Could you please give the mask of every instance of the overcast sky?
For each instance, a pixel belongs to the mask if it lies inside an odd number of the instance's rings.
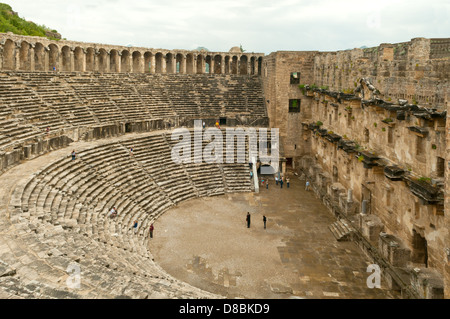
[[[211,51],[228,51],[231,47],[241,45],[248,52],[270,53],[275,51],[284,50],[304,51],[308,50],[331,51],[342,50],[365,46],[370,47],[385,43],[393,43],[404,42],[416,37],[436,38],[450,37],[450,0],[371,0],[307,0],[186,0],[182,1],[166,0],[0,0],[12,6],[19,16],[59,31],[63,37],[69,40],[119,45],[131,45],[151,48],[180,49],[192,50],[200,46],[205,47]]]

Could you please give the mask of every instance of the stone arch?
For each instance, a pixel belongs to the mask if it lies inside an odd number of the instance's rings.
[[[199,74],[203,74],[204,72],[204,58],[202,54],[198,54],[200,55],[197,55],[196,62],[197,68],[196,73]]]
[[[155,55],[155,73],[163,73],[163,54],[159,52]]]
[[[151,73],[152,71],[152,60],[153,54],[150,52],[146,52],[144,55],[144,73]]]
[[[238,60],[237,56],[233,56],[231,62],[231,74],[238,74]]]
[[[205,58],[205,73],[211,74],[213,72],[212,67],[212,57],[209,55],[208,54]]]
[[[4,50],[3,55],[3,69],[8,70],[14,70],[15,68],[15,53],[16,43],[9,39],[5,42],[3,49]]]
[[[68,72],[72,71],[71,58],[71,50],[68,46],[64,46],[61,50],[62,60],[62,71],[64,71]]]
[[[184,56],[180,53],[178,53],[175,58],[176,62],[176,73],[178,73],[182,74],[186,72],[185,67],[185,61]]]
[[[168,52],[165,57],[166,61],[166,73],[170,74],[175,72],[174,58],[172,53]]]
[[[121,61],[120,71],[118,72],[130,73],[131,71],[131,55],[129,51],[127,50],[123,50],[122,52],[120,61]]]
[[[54,44],[50,44],[49,47],[49,70],[52,71],[52,70],[59,71],[59,48]]]
[[[194,68],[195,70],[194,63],[194,57],[192,53],[188,53],[186,57],[186,73],[189,74],[194,74]]]
[[[214,68],[213,73],[216,74],[221,74],[222,72],[222,57],[221,55],[217,55],[215,56],[214,57]]]
[[[103,73],[104,72],[108,72],[108,52],[104,49],[103,48],[99,50],[98,55],[98,71]]]
[[[19,51],[19,70],[26,71],[30,71],[31,69],[30,45],[28,42],[22,40],[21,45]]]
[[[239,66],[239,74],[243,75],[247,75],[248,73],[248,57],[246,55],[242,55],[240,59]]]
[[[258,67],[257,65],[258,69],[257,73],[260,77],[261,74],[262,68],[262,57],[259,57],[258,60]]]
[[[85,57],[85,54],[82,48],[80,47],[76,47],[74,51],[74,71],[84,72]]]
[[[254,56],[253,55],[250,59],[250,74],[253,75],[255,74],[255,60],[256,60]]]
[[[85,70],[91,72],[93,72],[95,69],[95,50],[92,48],[87,48],[85,57],[86,63]]]
[[[35,44],[34,53],[34,67],[35,71],[45,71],[45,49],[43,45],[43,44],[38,42],[38,43]]]
[[[142,62],[142,56],[141,52],[137,51],[134,51],[132,54],[132,64],[133,68],[132,72],[135,73],[143,73],[142,65],[141,60]]]
[[[120,71],[119,52],[116,50],[114,49],[110,51],[110,72],[120,72]]]
[[[225,74],[227,74],[231,73],[230,70],[230,56],[226,56],[224,60],[225,60]]]

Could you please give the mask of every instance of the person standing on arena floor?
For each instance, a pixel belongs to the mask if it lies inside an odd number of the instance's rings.
[[[150,238],[153,238],[153,232],[154,228],[153,223],[150,225],[149,232]]]
[[[280,188],[283,188],[283,182],[284,184],[283,177],[281,177],[279,181],[280,183]]]
[[[246,219],[247,223],[247,228],[250,228],[251,218],[250,214],[248,211]]]
[[[263,217],[264,229],[266,229],[266,222],[267,220],[265,215],[263,215]]]
[[[286,183],[288,189],[290,186],[290,180],[287,176],[286,179]]]

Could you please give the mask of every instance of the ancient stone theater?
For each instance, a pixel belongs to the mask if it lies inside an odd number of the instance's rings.
[[[447,121],[450,96],[450,38],[415,38],[405,42],[332,52],[308,51],[279,51],[268,54],[246,52],[235,46],[226,52],[153,49],[67,41],[0,33],[0,298],[292,298],[344,298],[441,299],[450,297],[450,198],[449,194],[450,136]],[[193,135],[201,131],[200,154],[193,146],[187,155],[192,160],[211,148],[213,138],[207,131],[236,133],[230,140],[247,158],[242,160],[217,162],[199,161],[173,162],[173,151],[179,143],[172,133],[181,129]],[[268,152],[278,151],[276,170],[271,171],[265,161],[247,156],[252,149],[250,130],[261,142],[266,135]],[[215,143],[214,154],[227,152]]]

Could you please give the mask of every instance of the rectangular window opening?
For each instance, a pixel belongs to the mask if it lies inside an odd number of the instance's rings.
[[[290,75],[290,84],[300,84],[300,72],[292,72]]]
[[[290,99],[289,102],[289,113],[296,113],[300,112],[301,99]]]

